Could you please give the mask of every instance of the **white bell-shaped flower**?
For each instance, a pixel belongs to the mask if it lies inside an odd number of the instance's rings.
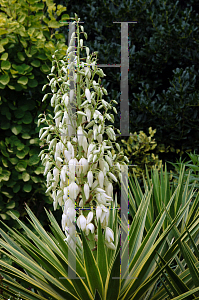
[[[56,196],[58,200],[59,205],[62,206],[62,196],[59,195],[63,192],[60,190],[57,191],[57,196]]]
[[[68,107],[69,99],[68,95],[66,94],[64,94],[62,100],[63,98],[63,101],[66,107]]]
[[[93,174],[91,170],[87,173],[87,177],[88,181],[90,187],[92,187],[93,181]]]
[[[84,191],[86,199],[87,201],[89,199],[89,195],[90,191],[88,183],[85,183],[84,186]]]
[[[83,157],[82,157],[79,162],[80,170],[83,174],[86,174],[87,171],[89,166],[88,161],[88,160]]]
[[[67,211],[69,207],[75,208],[75,202],[69,198],[67,198],[69,199],[65,201],[64,208],[64,213],[67,214]]]
[[[90,211],[87,216],[87,220],[86,223],[88,224],[92,221],[93,217],[93,213],[94,212]]]
[[[101,188],[103,188],[104,180],[104,175],[102,171],[100,171],[98,175],[98,179],[100,187]]]
[[[48,172],[47,175],[47,186],[49,185],[51,178],[52,180],[52,176],[51,172]]]
[[[86,108],[85,112],[87,116],[87,121],[90,122],[91,118],[91,112],[89,108]]]
[[[115,181],[116,183],[117,181],[117,177],[116,179],[115,175],[110,172],[108,172],[109,177]]]
[[[96,124],[93,126],[93,130],[94,140],[98,139],[97,138],[98,130],[98,126]]]
[[[88,159],[89,164],[93,159],[93,154],[89,154]]]
[[[67,226],[67,215],[63,213],[62,216],[62,230],[65,231],[65,227]]]
[[[72,156],[71,152],[66,150],[64,150],[64,155],[65,157],[67,162],[69,162],[71,160]]]
[[[94,229],[95,229],[93,224],[92,223],[88,223],[90,224],[86,225],[85,232],[87,236],[89,233],[89,229],[91,233],[94,233]]]
[[[112,167],[113,165],[112,159],[107,155],[105,155],[105,158],[109,165]]]
[[[89,102],[90,104],[91,102],[91,94],[89,89],[87,87],[85,90],[85,95],[86,97]]]
[[[62,116],[60,115],[59,117],[55,119],[55,121],[56,127],[60,127],[59,126]]]
[[[68,166],[64,165],[61,170],[61,172],[60,177],[61,181],[65,182],[66,181],[67,167]]]
[[[97,137],[97,139],[98,143],[102,143],[102,137],[103,139],[102,134],[99,134]]]
[[[69,195],[72,200],[76,200],[79,190],[78,186],[75,182],[71,182],[73,183],[70,183],[69,188]]]
[[[101,220],[101,224],[102,228],[106,228],[108,226],[109,214],[109,210],[107,211],[103,211],[102,213]]]
[[[109,172],[109,167],[108,163],[104,160],[104,167],[106,171],[106,173]],[[104,171],[104,170],[103,169],[103,171]]]
[[[71,222],[71,223],[75,221],[76,214],[76,210],[72,207],[69,207],[67,210],[67,215]]]
[[[113,193],[113,187],[112,183],[109,182],[107,186],[105,188],[106,194],[111,197],[112,197]]]
[[[87,153],[87,159],[89,156],[96,146],[94,143],[91,143],[88,148]]]
[[[109,244],[106,240],[105,243],[105,244],[107,247],[108,248],[112,250],[116,250],[116,249],[115,245],[111,242]]]
[[[97,201],[99,204],[104,204],[105,206],[106,202],[106,199],[103,193],[99,193],[96,195]]]
[[[51,163],[48,161],[47,161],[44,172],[44,177],[46,175],[49,170],[51,166]]]
[[[104,159],[102,158],[99,159],[99,165],[102,172],[104,168]]]
[[[82,142],[82,146],[85,153],[87,152],[88,144],[87,139],[84,135]]]
[[[53,172],[54,180],[58,181],[59,179],[59,170],[55,167],[53,170]]]
[[[86,218],[82,215],[80,215],[77,220],[77,224],[79,228],[80,229],[84,231],[86,227]]]
[[[105,236],[105,238],[108,243],[112,243],[110,242],[114,241],[114,233],[112,229],[108,227],[106,227]]]
[[[100,219],[102,214],[102,210],[101,206],[97,206],[96,209],[96,213],[97,221],[98,223],[99,217]]]
[[[74,158],[74,148],[70,141],[68,141],[67,144],[68,151],[71,153],[71,157]]]

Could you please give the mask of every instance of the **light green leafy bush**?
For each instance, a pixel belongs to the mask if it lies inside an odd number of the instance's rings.
[[[0,5],[0,111],[0,187],[1,191],[0,200],[0,217],[4,220],[10,220],[10,210],[17,216],[26,214],[23,206],[24,202],[35,204],[38,214],[45,202],[51,202],[51,198],[45,194],[45,187],[43,177],[43,168],[38,157],[40,150],[40,143],[38,138],[37,117],[40,111],[48,110],[48,107],[42,104],[41,100],[43,96],[42,88],[45,83],[47,83],[46,74],[50,72],[52,55],[56,49],[60,60],[65,54],[67,49],[64,34],[59,33],[59,28],[63,25],[58,20],[64,20],[69,16],[63,13],[67,9],[61,5],[56,6],[52,1],[45,0],[41,1],[35,0],[1,0]]]

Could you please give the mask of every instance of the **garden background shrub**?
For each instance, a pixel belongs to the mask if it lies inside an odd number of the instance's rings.
[[[129,80],[130,132],[148,132],[149,126],[156,129],[156,141],[160,148],[159,156],[162,161],[175,161],[181,157],[189,159],[185,151],[190,152],[196,150],[198,153],[199,147],[198,118],[198,104],[199,84],[198,69],[199,57],[198,53],[199,37],[198,31],[199,17],[199,5],[195,0],[185,1],[168,0],[164,1],[154,0],[138,0],[120,1],[102,0],[72,1],[68,0],[60,1],[54,1],[66,5],[68,14],[73,17],[76,12],[81,19],[88,35],[87,46],[94,51],[98,51],[99,64],[119,64],[121,47],[121,25],[112,22],[127,21],[137,21],[137,24],[129,24]],[[102,68],[107,75],[105,85],[109,93],[109,99],[120,100],[120,68],[108,67]],[[119,128],[119,105],[117,106],[118,116],[114,125]],[[68,25],[60,29],[67,34]],[[128,136],[121,138],[127,140]]]
[[[26,213],[24,207],[24,202],[30,205],[36,215],[40,217],[41,222],[45,222],[45,217],[43,213],[43,206],[47,207],[52,210],[52,200],[49,196],[45,194],[46,188],[43,173],[44,169],[41,164],[38,155],[40,151],[40,142],[38,136],[39,128],[37,127],[38,113],[51,109],[42,102],[43,94],[42,89],[43,85],[48,82],[47,76],[50,72],[52,65],[52,56],[55,50],[59,50],[59,56],[60,60],[65,54],[67,49],[63,33],[59,33],[59,28],[64,25],[58,22],[65,19],[69,16],[65,14],[66,8],[61,5],[56,6],[52,1],[24,0],[17,1],[1,0],[0,2],[0,93],[1,97],[0,108],[0,126],[1,130],[0,137],[0,217],[12,226],[14,221],[10,217],[10,211],[19,216],[24,217]]]

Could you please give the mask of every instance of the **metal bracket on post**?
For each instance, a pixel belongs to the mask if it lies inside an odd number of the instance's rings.
[[[120,67],[121,69],[121,79],[120,86],[121,90],[120,101],[120,128],[121,134],[116,134],[116,136],[129,136],[129,113],[128,92],[128,77],[129,65],[128,44],[128,23],[137,23],[137,21],[133,21],[131,22],[112,22],[115,23],[121,23],[121,62],[122,63],[113,65],[105,64],[98,64],[99,67]]]

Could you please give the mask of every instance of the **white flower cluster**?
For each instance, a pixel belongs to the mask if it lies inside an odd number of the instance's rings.
[[[48,126],[42,127],[39,133],[40,139],[44,141],[48,146],[48,150],[42,150],[40,154],[42,162],[45,167],[44,175],[47,175],[47,192],[52,192],[54,210],[57,210],[58,203],[63,209],[62,222],[62,228],[65,232],[67,237],[67,241],[73,248],[74,244],[73,237],[76,231],[75,223],[77,206],[79,207],[79,214],[76,224],[88,236],[90,232],[94,235],[97,243],[97,237],[96,232],[99,219],[105,232],[105,242],[107,247],[115,250],[113,231],[108,227],[109,213],[109,207],[113,198],[113,182],[117,182],[121,175],[120,173],[121,169],[120,164],[125,164],[124,159],[128,162],[128,159],[120,153],[120,147],[116,140],[116,136],[112,125],[106,125],[106,120],[114,122],[114,115],[109,113],[108,110],[113,109],[112,105],[102,98],[107,94],[106,89],[100,85],[101,81],[100,77],[105,75],[101,69],[97,68],[95,55],[89,55],[89,50],[86,46],[86,63],[81,61],[77,51],[76,59],[71,62],[71,58],[74,54],[73,47],[68,47],[67,54],[61,61],[54,60],[50,75],[52,78],[48,85],[50,86],[53,94],[51,98],[51,105],[54,109],[55,116],[47,115],[41,115],[38,124],[46,122]],[[95,207],[89,213],[82,208]],[[99,77],[97,83],[93,78],[96,73]],[[74,89],[70,89],[70,82],[75,83]],[[83,47],[83,40],[80,40],[80,46]],[[75,105],[76,112],[71,112]],[[48,94],[43,97],[43,101],[47,98]],[[84,26],[80,26],[82,31]],[[77,98],[77,103],[73,100]],[[75,35],[71,37],[74,39]]]

